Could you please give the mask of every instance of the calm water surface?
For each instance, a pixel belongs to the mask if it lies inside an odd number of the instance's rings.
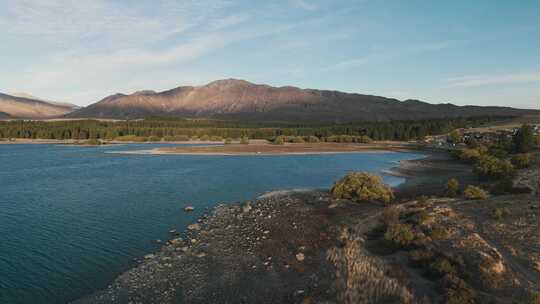
[[[0,303],[64,303],[103,288],[119,274],[135,264],[133,260],[159,248],[155,239],[167,240],[169,229],[182,230],[205,211],[218,203],[251,199],[268,191],[297,188],[326,188],[349,170],[379,171],[395,166],[399,160],[418,158],[422,155],[411,153],[378,153],[278,156],[229,156],[133,155],[117,154],[109,152],[149,149],[158,145],[127,145],[108,147],[85,147],[50,145],[0,145]],[[394,185],[403,181],[399,178],[384,175],[386,182]],[[185,214],[182,209],[187,204],[195,206],[197,211]]]

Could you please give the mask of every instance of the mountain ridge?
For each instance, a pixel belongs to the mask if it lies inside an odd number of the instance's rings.
[[[134,119],[157,116],[268,121],[330,123],[344,123],[360,121],[382,121],[451,118],[482,116],[519,116],[538,111],[517,109],[505,107],[458,106],[451,104],[432,104],[414,99],[402,101],[393,98],[355,93],[348,93],[332,90],[303,89],[292,86],[275,87],[264,84],[256,84],[243,80],[231,78],[213,81],[207,84],[198,86],[182,86],[158,92],[149,90],[138,91],[131,94],[117,93],[106,97],[95,103],[67,114],[66,118],[97,118]]]
[[[71,104],[58,103],[44,100],[25,94],[26,97],[13,96],[8,94],[0,93],[0,112],[4,114],[0,116],[2,118],[36,119],[56,118],[60,117],[76,109],[76,106]]]

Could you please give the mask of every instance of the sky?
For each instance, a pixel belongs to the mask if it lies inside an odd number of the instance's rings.
[[[143,0],[0,0],[0,91],[6,93],[23,92],[46,99],[88,105],[116,92],[129,93],[140,90],[165,90],[184,85],[202,85],[217,79],[235,78],[277,86],[293,85],[302,88],[327,89],[405,99],[417,99],[433,103],[443,103],[509,106],[540,109],[540,1],[460,0],[358,0],[354,1],[290,0],[272,1],[238,0]]]

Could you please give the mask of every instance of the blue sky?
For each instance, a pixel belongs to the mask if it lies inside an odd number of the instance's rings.
[[[200,85],[216,79],[235,78],[278,86],[287,85],[380,95],[402,99],[413,98],[435,103],[451,102],[457,104],[500,105],[534,108],[540,108],[540,1],[481,1],[394,0],[336,1],[301,0],[265,1],[208,0],[186,1],[160,0],[144,1],[0,0],[0,92],[24,92],[44,98],[87,105],[115,92],[128,93],[143,89],[164,90],[183,85]]]

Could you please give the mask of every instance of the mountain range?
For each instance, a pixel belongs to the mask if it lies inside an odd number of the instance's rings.
[[[518,116],[539,112],[534,110],[526,110],[504,107],[458,106],[451,104],[432,104],[417,100],[399,100],[385,97],[325,90],[303,89],[291,86],[275,87],[234,79],[226,79],[212,82],[202,86],[183,86],[162,92],[148,91],[139,91],[129,95],[118,93],[107,97],[86,107],[78,109],[48,103],[57,110],[56,114],[66,118],[99,118],[132,119],[156,116],[227,119],[261,121],[319,123],[341,123],[367,121],[409,120],[485,116]],[[0,94],[0,112],[4,112],[13,117],[22,117],[20,112],[15,116],[12,111],[6,111]],[[30,101],[22,97],[22,101]]]
[[[64,103],[59,103],[43,100],[27,94],[22,93],[9,95],[7,94],[0,93],[0,118],[8,119],[11,118],[38,119],[55,118],[62,117],[66,114],[80,108],[72,104]]]

